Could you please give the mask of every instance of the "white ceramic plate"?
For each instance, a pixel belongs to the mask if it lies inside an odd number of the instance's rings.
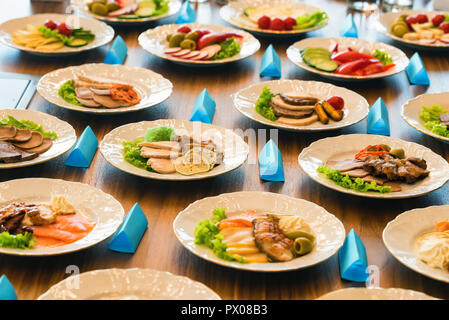
[[[106,161],[115,167],[125,172],[146,178],[161,180],[179,181],[184,180],[196,180],[213,177],[229,172],[243,165],[247,158],[249,152],[249,148],[242,138],[236,134],[231,130],[212,125],[199,122],[193,122],[185,120],[171,120],[145,121],[124,125],[117,128],[108,133],[103,139],[100,144],[100,151]],[[168,174],[162,174],[141,169],[125,161],[123,157],[123,141],[133,141],[140,138],[143,138],[147,129],[159,126],[168,126],[174,128],[177,134],[185,134],[194,136],[197,140],[204,139],[212,139],[216,144],[221,145],[220,149],[224,151],[224,161],[208,172],[187,176],[178,173]]]
[[[237,192],[222,194],[218,196],[205,198],[192,203],[177,216],[173,223],[175,235],[185,248],[201,258],[220,265],[241,270],[271,272],[276,272],[301,269],[315,265],[330,258],[343,244],[345,236],[345,230],[341,221],[321,207],[311,202],[301,199],[294,198],[281,194],[262,192]],[[287,262],[251,263],[244,264],[226,261],[216,257],[212,251],[206,247],[195,244],[194,230],[199,221],[211,218],[213,210],[218,207],[225,207],[228,214],[251,210],[259,212],[290,214],[301,216],[309,223],[316,237],[316,245],[310,253]]]
[[[275,80],[254,84],[237,92],[233,98],[235,108],[246,117],[263,124],[283,129],[298,131],[322,131],[336,129],[346,127],[357,123],[366,118],[369,111],[369,105],[365,98],[358,94],[345,88],[322,82],[294,80]],[[278,123],[268,120],[255,111],[255,104],[258,99],[260,94],[265,86],[269,87],[273,93],[291,92],[295,92],[299,95],[313,96],[323,100],[335,95],[343,98],[345,102],[345,113],[344,117],[341,121],[337,122],[330,120],[329,124],[325,125],[318,121],[308,126],[295,126]]]
[[[399,215],[393,220],[388,223],[383,232],[383,240],[385,245],[392,255],[403,264],[409,268],[428,277],[444,282],[449,283],[449,272],[431,267],[422,261],[416,256],[415,249],[415,242],[417,238],[423,234],[430,232],[435,231],[435,223],[449,218],[449,204],[442,206],[433,206],[407,211]]]
[[[34,122],[43,126],[44,130],[56,132],[58,138],[54,140],[51,148],[47,151],[41,154],[36,158],[31,160],[13,163],[0,163],[0,169],[5,169],[29,166],[45,162],[55,158],[63,154],[72,148],[76,141],[77,137],[74,128],[68,123],[48,114],[32,110],[9,109],[0,110],[0,120],[6,118],[10,115],[18,120],[29,120]]]
[[[35,54],[47,56],[59,56],[72,54],[93,49],[104,45],[110,42],[114,36],[114,30],[109,26],[102,22],[93,19],[70,15],[51,13],[45,13],[21,18],[13,19],[3,23],[0,26],[0,43],[13,48]],[[95,39],[91,42],[84,46],[76,48],[65,46],[62,48],[52,52],[42,51],[15,44],[12,40],[11,34],[16,31],[23,29],[29,24],[36,26],[43,25],[48,18],[58,22],[66,22],[72,26],[76,26],[79,20],[79,26],[87,30],[89,30],[95,35]]]
[[[51,103],[60,107],[83,112],[101,114],[109,114],[130,112],[147,108],[154,106],[166,100],[172,94],[172,83],[161,75],[150,70],[143,68],[119,65],[97,64],[86,64],[78,66],[73,66],[55,70],[43,76],[39,81],[37,86],[37,90],[42,97]],[[127,107],[119,108],[92,108],[74,105],[64,100],[58,93],[58,91],[62,84],[69,80],[75,79],[76,75],[80,75],[103,78],[121,83],[128,84],[134,87],[141,99],[139,104]]]
[[[422,111],[422,107],[425,106],[430,107],[437,104],[445,108],[449,111],[449,92],[444,93],[424,94],[411,99],[404,104],[401,109],[401,116],[410,126],[423,133],[438,139],[444,142],[449,143],[449,138],[436,134],[431,131],[425,127],[425,122],[418,117]]]
[[[421,292],[399,288],[346,288],[331,292],[320,297],[316,300],[438,300],[438,299],[427,295]]]
[[[5,248],[0,248],[0,253],[4,254],[26,256],[44,256],[64,254],[81,250],[95,245],[111,236],[119,227],[124,217],[124,210],[120,203],[110,195],[100,190],[89,185],[76,182],[71,182],[63,180],[42,178],[25,178],[0,183],[0,205],[5,205],[15,202],[50,202],[53,195],[60,195],[65,197],[69,202],[73,204],[78,214],[81,214],[96,224],[93,230],[85,237],[75,242],[62,246],[50,248],[39,248],[26,250]]]
[[[85,0],[80,6],[81,12],[86,15],[105,22],[112,25],[120,25],[124,26],[140,24],[149,23],[147,22],[155,21],[175,15],[180,10],[181,6],[181,0],[169,0],[169,11],[164,14],[157,16],[143,18],[133,19],[121,19],[116,17],[112,17],[104,16],[97,15],[88,10],[86,3],[91,2],[91,0]]]
[[[164,50],[169,47],[165,37],[169,34],[175,33],[180,26],[179,24],[169,24],[150,29],[140,34],[138,38],[139,44],[148,52],[160,58],[184,65],[191,66],[210,66],[223,64],[244,59],[252,55],[260,49],[260,42],[253,36],[247,32],[223,26],[215,25],[209,25],[193,23],[189,23],[188,26],[192,29],[208,29],[214,32],[232,32],[240,34],[244,37],[241,44],[241,49],[240,53],[232,57],[220,60],[211,60],[197,61],[178,58],[165,54]]]
[[[353,38],[309,38],[296,42],[287,49],[287,56],[294,64],[303,69],[330,79],[359,81],[387,77],[403,71],[409,63],[409,60],[404,52],[390,45],[378,42],[374,42]],[[375,74],[366,76],[344,75],[321,71],[306,64],[303,60],[300,54],[300,50],[309,47],[323,48],[332,51],[337,43],[340,51],[347,47],[351,47],[354,50],[361,51],[368,54],[372,54],[377,49],[387,52],[392,58],[396,66],[385,72]]]
[[[377,26],[377,30],[386,36],[407,46],[416,49],[442,49],[449,50],[449,44],[444,44],[439,42],[434,44],[423,44],[418,42],[406,40],[394,35],[390,31],[391,26],[397,18],[404,14],[409,15],[414,15],[419,13],[423,13],[430,17],[429,21],[435,14],[439,13],[443,14],[447,14],[449,12],[437,11],[415,10],[410,10],[406,11],[394,12],[384,13],[378,17]]]
[[[342,135],[335,137],[325,138],[312,143],[309,147],[303,149],[298,158],[299,164],[302,169],[310,178],[323,185],[332,189],[345,193],[364,197],[389,199],[398,198],[408,198],[423,195],[431,192],[443,186],[449,179],[449,165],[446,160],[426,147],[418,144],[391,137],[367,134],[353,134],[349,135]],[[392,149],[399,148],[404,149],[406,157],[411,156],[422,157],[426,160],[428,168],[430,172],[429,176],[411,185],[405,183],[401,184],[402,191],[398,192],[383,193],[375,192],[358,192],[354,190],[341,187],[329,179],[323,174],[317,172],[317,168],[322,165],[327,160],[341,160],[354,158],[354,155],[368,145],[374,145],[377,144],[388,144]]]
[[[293,18],[307,14],[312,14],[320,9],[314,6],[308,5],[304,3],[300,3],[289,0],[239,0],[231,2],[220,9],[220,15],[223,20],[236,27],[244,29],[258,35],[293,36],[320,29],[327,25],[327,20],[317,26],[311,28],[300,30],[279,31],[266,29],[261,29],[254,23],[248,19],[242,16],[245,9],[249,7],[256,7],[269,5],[273,7],[291,8],[295,12],[295,16]]]
[[[220,300],[220,297],[213,291],[203,284],[192,280],[186,277],[174,275],[168,272],[149,269],[131,268],[133,269],[105,269],[86,272],[65,279],[53,286],[45,293],[40,296],[37,300]],[[74,288],[75,281],[79,284],[79,288]]]

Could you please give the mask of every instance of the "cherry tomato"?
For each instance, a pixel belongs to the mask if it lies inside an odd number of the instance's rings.
[[[327,102],[333,106],[335,110],[340,110],[344,108],[344,102],[343,98],[342,98],[338,96],[333,96],[328,99],[327,98]]]
[[[264,15],[258,19],[258,27],[261,29],[268,29],[270,28],[271,20],[269,16]]]
[[[288,17],[284,19],[284,24],[285,30],[292,30],[293,28],[297,23],[295,19],[291,17]]]
[[[448,33],[449,33],[449,22],[444,22],[439,25],[439,29],[443,30],[445,34]]]
[[[417,16],[409,16],[405,21],[411,30],[412,26],[412,24],[414,24],[418,23],[418,21],[416,17]]]
[[[285,30],[285,28],[284,21],[279,18],[275,18],[271,20],[270,28],[271,30],[275,30],[280,31]]]
[[[58,32],[63,35],[70,37],[72,33],[72,28],[70,26],[63,22],[64,23],[60,23],[58,27]]]
[[[189,26],[185,25],[182,26],[177,29],[177,32],[183,33],[187,33],[186,34],[191,32],[191,28]]]
[[[426,14],[421,13],[416,15],[417,22],[420,24],[428,22],[429,20]]]
[[[446,17],[442,14],[438,14],[436,15],[432,18],[432,22],[435,27],[438,27],[443,21],[444,23],[445,18]]]
[[[44,24],[44,26],[52,30],[56,29],[57,27],[58,29],[58,24],[52,20],[47,20]]]

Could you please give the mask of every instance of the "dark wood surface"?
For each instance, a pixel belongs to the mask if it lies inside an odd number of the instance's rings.
[[[381,237],[385,225],[401,212],[415,208],[449,203],[449,185],[427,195],[409,200],[377,200],[351,196],[330,190],[312,181],[300,169],[297,162],[298,153],[312,142],[328,136],[366,132],[366,121],[345,129],[316,134],[279,132],[279,147],[283,156],[286,181],[282,183],[260,182],[257,164],[247,164],[235,171],[212,179],[194,182],[172,183],[149,180],[127,174],[112,167],[97,153],[89,170],[63,166],[66,155],[47,163],[26,168],[0,171],[0,181],[30,177],[44,177],[83,182],[101,189],[119,199],[127,212],[137,201],[148,216],[149,227],[136,253],[132,255],[115,253],[107,249],[108,241],[78,253],[44,258],[28,258],[0,256],[0,274],[6,274],[16,289],[20,299],[33,299],[67,276],[65,272],[67,265],[77,265],[82,272],[113,267],[124,268],[138,267],[159,269],[190,277],[207,285],[225,299],[313,299],[336,289],[361,285],[340,279],[337,255],[316,266],[300,271],[272,274],[244,272],[226,268],[201,260],[186,250],[178,243],[172,230],[172,223],[178,212],[197,199],[235,191],[270,191],[308,200],[319,204],[342,220],[347,231],[354,228],[366,246],[369,264],[377,265],[380,270],[380,286],[385,287],[397,287],[418,290],[439,298],[449,298],[448,284],[432,280],[410,270],[394,259],[384,247]],[[124,38],[130,50],[125,64],[152,69],[172,81],[174,86],[173,95],[165,102],[154,108],[118,116],[94,116],[60,108],[45,101],[37,93],[29,108],[52,114],[72,124],[79,136],[87,125],[91,126],[99,140],[112,129],[131,122],[169,118],[188,119],[197,95],[206,87],[218,104],[213,124],[229,128],[241,128],[270,129],[242,117],[233,107],[230,95],[241,88],[263,80],[259,76],[260,62],[265,48],[272,42],[282,59],[282,74],[284,79],[324,80],[298,68],[286,58],[285,49],[297,39],[273,39],[261,38],[262,49],[251,58],[222,67],[194,69],[180,66],[155,58],[140,48],[136,39],[140,33],[158,24],[175,22],[173,17],[144,27],[114,28]],[[410,128],[400,117],[400,108],[407,100],[420,94],[446,91],[449,78],[449,59],[447,53],[421,52],[432,83],[429,87],[409,85],[405,72],[386,79],[354,84],[335,83],[360,93],[372,104],[381,95],[389,109],[391,122],[391,136],[423,144],[449,160],[449,146]],[[108,48],[107,46],[89,52],[65,58],[49,58],[30,55],[10,48],[0,47],[0,70],[5,71],[41,75],[61,67],[103,61]],[[16,0],[12,1],[0,1],[0,21],[41,12],[64,12],[67,3],[59,4]],[[308,0],[329,12],[330,25],[322,30],[310,33],[307,37],[338,36],[338,28],[347,11],[346,1]],[[355,15],[361,38],[390,43],[389,39],[377,34],[374,27],[375,15]],[[216,2],[211,1],[198,5],[198,23],[226,24],[219,18]],[[430,7],[432,1],[415,1],[415,8]],[[257,146],[251,145],[251,157],[257,156]],[[401,47],[410,58],[412,50]]]

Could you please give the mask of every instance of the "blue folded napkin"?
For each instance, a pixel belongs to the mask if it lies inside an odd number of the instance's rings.
[[[137,202],[128,213],[125,218],[123,222],[119,228],[114,235],[108,247],[111,250],[119,252],[128,253],[135,253],[140,242],[146,230],[148,225],[148,221],[144,213]]]
[[[351,229],[346,238],[342,247],[339,251],[339,258],[340,270],[341,278],[351,281],[360,282],[366,282],[369,277],[367,270],[368,265],[367,260],[366,250],[362,242],[355,231]]]
[[[281,76],[281,61],[279,56],[276,52],[271,43],[266,50],[264,54],[261,62],[260,75],[262,77],[276,77],[280,78]]]
[[[430,80],[425,68],[424,64],[418,52],[416,52],[411,58],[409,64],[406,68],[406,72],[410,83],[412,84],[419,85],[430,85]]]
[[[274,142],[271,138],[266,144],[260,153],[258,158],[259,162],[259,171],[261,179],[267,181],[285,181],[284,175],[283,164],[282,156],[280,151]]]
[[[340,33],[342,37],[347,37],[358,38],[358,31],[352,13],[351,13],[346,16],[346,17],[340,29]]]
[[[98,147],[98,140],[89,125],[86,128],[78,139],[68,157],[65,162],[65,165],[75,167],[80,167],[87,168],[89,167]]]
[[[6,275],[2,275],[0,278],[0,300],[17,300],[18,298],[13,286],[12,285]]]
[[[370,109],[368,116],[368,121],[367,134],[371,134],[390,136],[390,130],[389,117],[387,108],[382,99],[383,98],[379,98],[373,105]]]
[[[188,23],[192,23],[195,22],[196,18],[196,13],[194,9],[192,7],[189,1],[190,0],[186,0],[181,7],[176,22],[178,24]]]
[[[205,88],[198,97],[194,105],[190,121],[199,121],[205,123],[210,124],[212,123],[216,107],[216,103]]]
[[[118,35],[113,42],[105,57],[104,62],[106,64],[123,64],[125,60],[127,53],[127,47],[124,41],[121,36]]]

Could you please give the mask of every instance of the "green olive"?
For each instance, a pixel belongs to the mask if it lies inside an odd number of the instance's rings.
[[[97,2],[96,2],[92,4],[91,11],[95,14],[102,16],[106,16],[108,13],[108,11],[107,6],[101,3]]]
[[[88,5],[87,6],[90,11],[91,11],[93,3],[94,2],[90,2],[86,4]]]
[[[313,243],[308,239],[303,237],[300,237],[295,239],[293,246],[294,251],[296,255],[304,255],[312,251],[313,247]]]
[[[166,41],[170,42],[170,40],[172,36],[172,34],[167,34],[166,39]]]
[[[172,35],[169,42],[169,47],[179,47],[181,43],[184,39],[185,38],[185,34],[181,33],[177,33],[173,35]]]
[[[384,147],[387,152],[390,152],[391,151],[391,147],[387,145],[383,144],[382,146]]]
[[[404,22],[399,22],[392,25],[390,31],[395,35],[402,38],[404,34],[408,33],[410,31],[406,23]]]
[[[390,154],[395,157],[401,159],[405,159],[405,151],[402,149],[394,149],[390,151]]]
[[[315,236],[312,234],[308,232],[299,230],[295,230],[290,232],[285,233],[285,235],[289,238],[294,240],[295,239],[301,237],[309,239],[313,244],[315,241]]]
[[[183,49],[188,49],[192,50],[192,51],[196,49],[196,45],[195,41],[189,39],[185,39],[180,43],[180,47]]]
[[[198,37],[198,33],[196,32],[192,32],[188,33],[185,37],[185,39],[194,40],[192,41],[197,41]]]
[[[107,8],[109,12],[111,12],[119,9],[119,5],[115,2],[111,2],[107,3]]]

